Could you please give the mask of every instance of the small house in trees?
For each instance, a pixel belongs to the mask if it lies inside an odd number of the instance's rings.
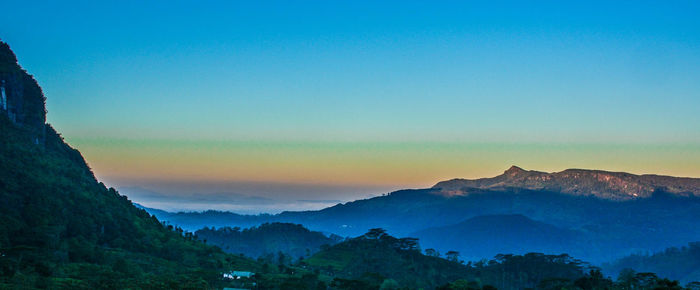
[[[231,271],[231,272],[223,274],[223,278],[235,280],[243,278],[250,278],[254,276],[255,274],[256,273],[245,271]]]

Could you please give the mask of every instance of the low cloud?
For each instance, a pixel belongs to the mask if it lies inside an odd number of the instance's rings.
[[[253,195],[230,192],[196,193],[169,193],[161,192],[137,186],[119,188],[120,194],[125,195],[131,200],[146,207],[159,209],[173,212],[180,211],[193,211],[216,210],[229,211],[242,214],[278,213],[284,211],[318,210],[344,202],[343,200],[335,199],[303,199],[291,200],[277,199]]]
[[[341,203],[344,201],[338,200],[297,200],[297,202],[306,203],[319,203],[334,204]]]

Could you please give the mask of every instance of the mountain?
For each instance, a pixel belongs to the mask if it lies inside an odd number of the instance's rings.
[[[474,189],[492,189],[511,188],[554,191],[574,195],[592,195],[600,198],[614,200],[626,200],[650,197],[654,192],[658,191],[685,196],[700,196],[700,178],[685,178],[655,175],[637,175],[621,172],[610,172],[598,170],[568,169],[560,172],[550,173],[525,170],[516,166],[512,166],[501,175],[491,178],[484,178],[472,180],[466,179],[455,179],[437,183],[433,188],[439,189],[440,193],[448,196],[465,195]]]
[[[140,208],[157,217],[158,219],[180,227],[185,230],[193,232],[206,227],[222,228],[225,227],[236,227],[247,228],[260,225],[267,222],[272,222],[271,215],[266,214],[256,215],[245,215],[229,212],[211,210],[199,212],[172,212],[136,205]]]
[[[580,240],[590,244],[583,253],[576,244],[565,244],[563,249],[549,248],[559,253],[563,250],[593,263],[606,262],[641,251],[659,251],[671,246],[700,240],[700,228],[696,226],[700,218],[700,197],[689,194],[668,193],[661,187],[648,196],[641,194],[635,199],[610,199],[590,194],[571,194],[553,190],[517,188],[513,187],[473,188],[468,190],[468,194],[446,195],[443,188],[401,190],[377,197],[345,203],[317,211],[285,212],[275,215],[250,216],[224,212],[184,213],[170,214],[163,218],[175,224],[192,228],[202,228],[211,223],[233,227],[248,227],[268,222],[285,222],[301,224],[312,230],[349,237],[355,237],[363,234],[369,229],[379,227],[384,228],[393,235],[406,236],[426,229],[454,225],[476,217],[490,215],[520,215],[565,230],[579,233]],[[443,240],[444,245],[430,244],[441,250],[451,250],[449,240]],[[494,235],[489,242],[496,244],[507,242]],[[505,231],[519,230],[506,224],[501,227]],[[481,258],[492,258],[485,252]],[[186,221],[182,225],[174,221]],[[545,244],[539,248],[548,249]]]
[[[232,269],[246,269],[254,272],[261,267],[252,260],[226,254],[219,249],[205,244],[171,226],[166,226],[145,211],[137,208],[124,196],[98,182],[79,152],[69,146],[51,126],[45,123],[46,115],[42,90],[31,76],[21,69],[14,54],[6,43],[0,42],[0,162],[0,289],[65,288],[91,289],[100,288],[152,288],[156,289],[224,287],[237,285],[221,280],[221,273]]]
[[[236,254],[241,254],[250,257],[256,258],[266,256],[267,260],[274,261],[278,258],[278,253],[281,253],[295,260],[301,258],[307,257],[319,251],[322,245],[333,245],[343,239],[338,236],[327,237],[322,233],[309,230],[298,224],[284,223],[266,223],[259,226],[246,229],[234,228],[226,227],[217,229],[211,228],[203,228],[194,233],[201,239],[206,240],[208,244],[218,246],[226,252]]]
[[[538,252],[558,254],[568,252],[584,245],[580,241],[583,234],[579,232],[560,228],[544,223],[535,221],[519,214],[512,215],[489,215],[475,217],[454,225],[425,229],[409,235],[420,239],[422,245],[429,248],[441,249],[443,253],[452,250],[459,251],[462,257],[467,260],[479,260],[485,257],[493,257],[501,253],[523,254],[531,252]],[[498,242],[494,242],[494,237],[498,237]]]

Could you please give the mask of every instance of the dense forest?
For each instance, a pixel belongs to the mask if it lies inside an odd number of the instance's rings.
[[[171,226],[167,227],[146,212],[136,208],[125,197],[97,182],[78,151],[70,148],[50,126],[46,127],[46,140],[43,146],[29,142],[24,132],[12,125],[6,116],[0,116],[0,201],[0,262],[0,284],[20,285],[24,288],[65,287],[74,288],[115,287],[200,287],[219,285],[220,273],[231,268],[256,269],[256,264],[246,259],[224,253],[217,248],[195,241],[192,236],[181,234]]]
[[[637,254],[628,256],[617,261],[603,266],[607,273],[619,273],[628,269],[633,269],[646,272],[654,272],[661,276],[679,280],[684,283],[695,281],[700,281],[700,242],[695,242],[679,248],[672,247],[660,252],[651,255],[645,254]]]
[[[288,223],[266,223],[257,227],[253,227],[245,229],[225,227],[217,229],[209,228],[204,228],[195,232],[196,236],[202,240],[206,240],[208,244],[215,245],[219,247],[228,253],[239,254],[254,258],[263,258],[268,261],[276,260],[280,253],[293,260],[308,257],[320,250],[322,245],[332,245],[344,239],[336,235],[327,236],[320,232],[311,231],[305,228],[301,225]]]
[[[529,253],[522,255],[501,254],[492,259],[473,262],[462,261],[458,252],[450,251],[442,254],[433,249],[422,250],[416,238],[398,238],[388,235],[385,230],[376,228],[357,238],[353,238],[324,249],[310,258],[297,262],[297,267],[312,270],[321,277],[333,277],[329,285],[336,289],[399,289],[403,288],[418,289],[581,289],[683,289],[678,281],[661,278],[651,272],[637,272],[629,269],[623,270],[616,279],[604,276],[600,269],[566,254],[556,255],[549,255],[538,253]],[[694,290],[698,283],[688,283],[687,287]]]

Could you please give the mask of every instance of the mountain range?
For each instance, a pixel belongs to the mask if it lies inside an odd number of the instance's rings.
[[[8,45],[0,41],[0,82],[3,94],[0,115],[0,288],[21,289],[118,289],[198,289],[259,286],[264,289],[356,289],[440,287],[447,289],[492,289],[488,284],[510,289],[539,287],[554,282],[566,289],[588,285],[613,285],[598,272],[589,271],[587,264],[563,252],[600,264],[634,252],[652,251],[700,240],[700,198],[697,193],[698,179],[580,170],[547,173],[511,168],[498,177],[475,180],[450,180],[427,189],[401,190],[377,197],[345,203],[316,211],[286,212],[275,215],[243,215],[227,212],[172,213],[136,206],[124,195],[98,181],[78,150],[69,146],[52,126],[46,123],[45,96],[33,77],[21,68]],[[697,278],[697,243],[689,247],[652,256],[633,255],[609,268],[635,265],[672,275],[677,272],[661,266],[678,262],[686,267],[682,280]],[[267,255],[284,248],[288,255],[305,256],[294,262],[282,258],[272,264],[270,259],[251,260],[246,256]],[[221,274],[236,270],[255,271],[254,280],[224,279]],[[643,274],[634,276],[636,283],[645,278],[649,289],[672,282]],[[424,255],[416,238],[396,238],[391,235],[419,237],[430,250]],[[496,258],[463,264],[460,258],[476,259]],[[352,238],[342,240],[334,234]]]
[[[491,258],[494,253],[521,253],[527,247],[500,238],[506,236],[521,239],[539,234],[539,239],[530,241],[528,245],[547,253],[559,253],[566,252],[595,263],[607,262],[626,255],[646,251],[655,251],[700,240],[700,229],[696,225],[700,218],[700,198],[697,194],[699,179],[575,169],[554,173],[545,173],[512,167],[499,176],[474,180],[457,179],[438,183],[432,188],[400,190],[382,196],[340,204],[317,211],[285,212],[275,215],[240,215],[235,213],[214,211],[191,213],[173,213],[150,211],[159,218],[188,229],[196,229],[208,226],[230,226],[249,227],[268,222],[288,222],[301,224],[312,230],[348,237],[359,236],[371,228],[380,227],[397,236],[416,236],[422,238],[426,244],[441,251],[456,250],[469,254],[469,258]],[[476,225],[488,220],[496,230],[483,231]]]
[[[465,195],[474,189],[496,189],[511,188],[554,191],[574,195],[590,195],[609,200],[627,200],[650,197],[654,192],[660,191],[685,196],[700,196],[700,178],[686,178],[656,175],[638,175],[622,172],[612,172],[597,170],[569,169],[559,172],[549,173],[522,169],[516,166],[512,166],[501,175],[491,178],[485,178],[472,180],[466,179],[454,179],[437,183],[433,188],[438,189],[441,194],[448,196]]]

